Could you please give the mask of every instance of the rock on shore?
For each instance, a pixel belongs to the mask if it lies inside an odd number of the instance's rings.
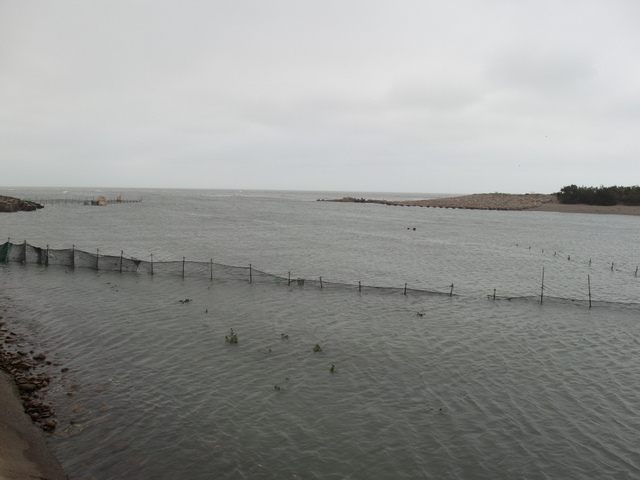
[[[0,314],[0,371],[4,371],[11,376],[19,392],[19,397],[23,404],[25,413],[30,416],[33,422],[44,431],[51,431],[55,429],[57,423],[54,417],[54,412],[51,407],[42,401],[43,396],[40,391],[48,386],[52,380],[51,376],[46,373],[51,370],[52,362],[42,353],[28,347],[23,340],[21,335],[10,329]]]
[[[59,463],[48,447],[42,430],[51,431],[55,428],[56,424],[51,407],[43,402],[39,391],[48,385],[51,378],[42,372],[38,372],[39,367],[50,363],[44,354],[35,352],[19,346],[19,336],[5,326],[0,315],[0,478],[25,479],[39,478],[53,480],[63,480],[67,477]]]
[[[33,211],[40,208],[43,208],[43,205],[37,203],[32,201],[26,200],[22,200],[18,198],[0,195],[0,212]]]

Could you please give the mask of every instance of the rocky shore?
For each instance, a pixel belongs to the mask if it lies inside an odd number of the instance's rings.
[[[492,194],[476,194],[463,196],[424,200],[396,201],[378,200],[349,197],[327,201],[362,203],[372,203],[397,206],[413,206],[439,208],[474,209],[491,210],[525,210],[535,208],[547,203],[552,203],[557,202],[555,195],[541,194],[524,194],[520,195],[516,194],[490,193]]]
[[[0,340],[5,344],[0,346],[0,369],[9,374],[15,383],[20,393],[20,399],[24,407],[25,412],[29,415],[33,422],[44,431],[49,432],[55,429],[57,422],[54,418],[54,412],[50,406],[42,402],[40,391],[49,385],[51,377],[40,370],[45,365],[51,365],[50,361],[46,360],[46,355],[42,353],[37,353],[33,350],[19,349],[13,351],[5,347],[9,345],[15,345],[18,340],[17,335],[5,328],[0,319]]]
[[[57,427],[53,409],[43,401],[43,391],[53,379],[45,372],[52,362],[47,359],[45,354],[28,348],[18,334],[7,327],[0,316],[0,478],[33,478],[62,479],[67,478],[58,462],[48,448],[43,432],[51,432]]]
[[[0,212],[34,211],[38,209],[43,208],[43,205],[29,200],[22,200],[18,198],[8,196],[4,196],[0,195]]]

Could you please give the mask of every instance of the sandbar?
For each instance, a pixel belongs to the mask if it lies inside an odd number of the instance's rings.
[[[578,204],[560,204],[554,194],[521,194],[485,193],[469,195],[420,200],[393,201],[347,197],[330,201],[336,202],[369,203],[397,206],[412,206],[436,208],[520,211],[540,211],[549,212],[603,214],[628,215],[640,215],[640,206],[617,205],[609,206]]]

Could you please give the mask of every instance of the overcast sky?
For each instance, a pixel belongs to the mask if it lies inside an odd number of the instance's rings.
[[[555,192],[565,185],[637,185],[640,181],[640,3],[636,0],[445,0],[323,0],[37,1],[0,0],[0,186],[159,187],[461,193],[510,192]]]

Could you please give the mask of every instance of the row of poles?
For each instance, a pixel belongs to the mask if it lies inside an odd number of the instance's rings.
[[[95,197],[91,198],[92,199],[86,198],[83,199],[79,198],[40,198],[36,197],[34,201],[35,203],[39,203],[44,205],[65,204],[79,204],[83,205],[89,204],[93,201],[97,201]],[[143,198],[137,199],[123,199],[111,198],[106,200],[106,204],[127,203],[141,203]]]
[[[540,302],[542,305],[544,298],[544,278],[545,270],[543,266],[542,271],[541,291],[540,296]],[[587,275],[588,285],[588,296],[589,308],[593,307],[592,306],[592,296],[591,292],[590,275]],[[612,264],[612,271],[613,269],[613,262]]]
[[[637,278],[640,267],[640,266],[636,266],[634,274]],[[615,262],[612,262],[610,267],[611,271],[613,271],[615,266]],[[589,258],[588,265],[591,266],[592,264],[592,260],[593,259]],[[567,260],[571,261],[571,254],[567,255]],[[558,252],[554,252],[554,256],[556,256]],[[544,249],[541,249],[541,252],[544,253]],[[529,245],[529,250],[531,250],[531,248]],[[516,244],[517,247],[520,244]]]
[[[544,293],[545,287],[544,283],[545,275],[545,269],[543,266],[540,294],[540,303],[542,304],[544,300]],[[588,294],[589,308],[592,308],[592,297],[591,290],[590,275],[587,276],[588,284]],[[48,243],[45,250],[44,266],[49,266],[50,249]],[[22,263],[26,264],[27,260],[27,247],[28,245],[25,239],[24,244]],[[119,272],[122,273],[124,260],[124,251],[121,250],[119,265]],[[72,245],[71,267],[75,269],[75,245]],[[185,278],[186,268],[186,257],[182,258],[182,278]],[[95,270],[99,270],[100,254],[98,248],[96,254]],[[249,283],[253,283],[253,271],[252,264],[249,264]],[[150,275],[154,274],[153,264],[153,253],[150,256]],[[213,259],[210,259],[210,279],[213,280]],[[454,284],[452,283],[449,288],[450,288],[448,296],[452,297],[454,290]],[[291,286],[291,272],[289,271],[286,285]],[[304,279],[296,279],[298,286],[304,286]],[[407,296],[408,283],[404,284],[403,294]],[[324,288],[322,277],[319,276],[320,289]],[[358,291],[362,292],[362,285],[360,281],[358,283]],[[492,299],[496,300],[496,289],[494,289]],[[614,270],[614,264],[613,262],[610,269]],[[636,268],[636,275],[637,277],[638,268]],[[9,237],[7,243],[11,243]]]
[[[44,266],[48,266],[49,264],[50,249],[48,243],[45,250]],[[24,243],[22,263],[27,264],[27,248],[28,244],[25,239]],[[75,269],[75,245],[72,245],[71,263],[70,267]],[[124,252],[122,249],[121,252],[119,262],[119,272],[122,273],[124,261]],[[99,271],[100,254],[100,250],[97,248],[96,253],[95,269]],[[183,257],[182,262],[182,278],[185,278],[186,270],[186,257]],[[150,254],[150,274],[154,275],[154,267],[153,254]],[[252,264],[249,264],[249,283],[253,283],[253,271]],[[210,259],[210,279],[213,280],[213,259]],[[291,272],[289,271],[286,285],[291,286]],[[454,284],[450,284],[449,297],[453,296]],[[304,286],[304,279],[296,279],[298,286]],[[320,275],[319,280],[321,291],[324,287],[323,278]],[[407,296],[408,283],[404,284],[403,294]],[[362,284],[359,280],[358,285],[359,292],[362,292]],[[7,243],[11,243],[9,237]]]
[[[540,303],[542,304],[544,300],[544,291],[545,287],[544,282],[545,270],[543,266],[542,271],[542,276],[540,294]],[[590,279],[590,275],[587,275],[588,285],[588,296],[589,308],[593,307],[592,306],[592,299]],[[497,299],[496,298],[496,289],[494,289],[493,294],[493,300]],[[613,270],[613,263],[612,268]],[[637,268],[636,271],[637,273]]]

